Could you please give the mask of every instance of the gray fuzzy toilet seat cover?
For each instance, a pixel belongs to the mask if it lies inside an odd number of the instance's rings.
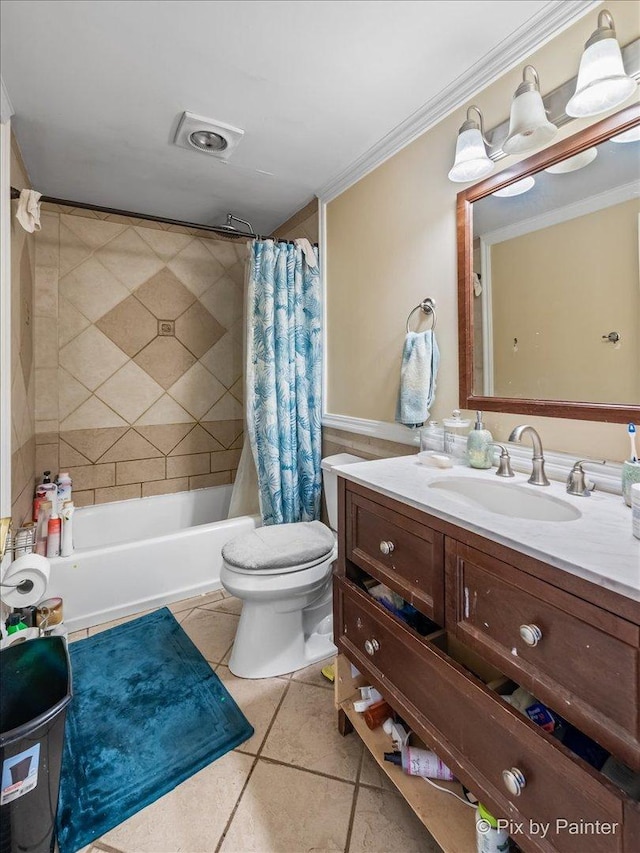
[[[312,521],[260,527],[248,534],[244,534],[229,541],[222,549],[223,560],[229,565],[244,570],[273,570],[289,568],[317,562],[330,555],[335,543],[334,535],[328,527],[319,521]]]

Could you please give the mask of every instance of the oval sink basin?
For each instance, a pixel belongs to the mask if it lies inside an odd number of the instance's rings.
[[[508,484],[488,481],[467,477],[453,477],[430,483],[429,488],[440,490],[461,498],[464,502],[504,516],[540,521],[564,522],[576,520],[581,516],[581,512],[571,504],[558,498],[534,490],[541,487]]]

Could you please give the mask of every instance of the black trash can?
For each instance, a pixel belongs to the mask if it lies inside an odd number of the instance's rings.
[[[31,640],[8,647],[0,652],[0,770],[1,774],[0,807],[0,853],[48,853],[53,850],[55,823],[63,748],[66,708],[71,699],[71,674],[66,642],[60,637],[48,637]]]

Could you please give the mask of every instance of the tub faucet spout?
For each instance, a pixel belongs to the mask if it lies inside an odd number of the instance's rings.
[[[531,484],[542,486],[549,486],[550,482],[547,477],[545,472],[543,451],[541,439],[537,431],[531,425],[519,425],[513,429],[509,437],[509,442],[521,442],[523,435],[530,435],[533,447],[532,466],[532,473],[528,481]]]

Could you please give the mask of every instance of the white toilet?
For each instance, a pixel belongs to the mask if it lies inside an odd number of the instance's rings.
[[[333,469],[337,466],[364,460],[351,454],[339,454],[322,459],[323,484],[331,530],[319,521],[262,527],[229,541],[222,550],[221,582],[226,591],[244,601],[229,665],[232,674],[243,678],[260,678],[276,676],[294,671],[335,654],[332,619],[332,566],[337,556],[337,475]]]

